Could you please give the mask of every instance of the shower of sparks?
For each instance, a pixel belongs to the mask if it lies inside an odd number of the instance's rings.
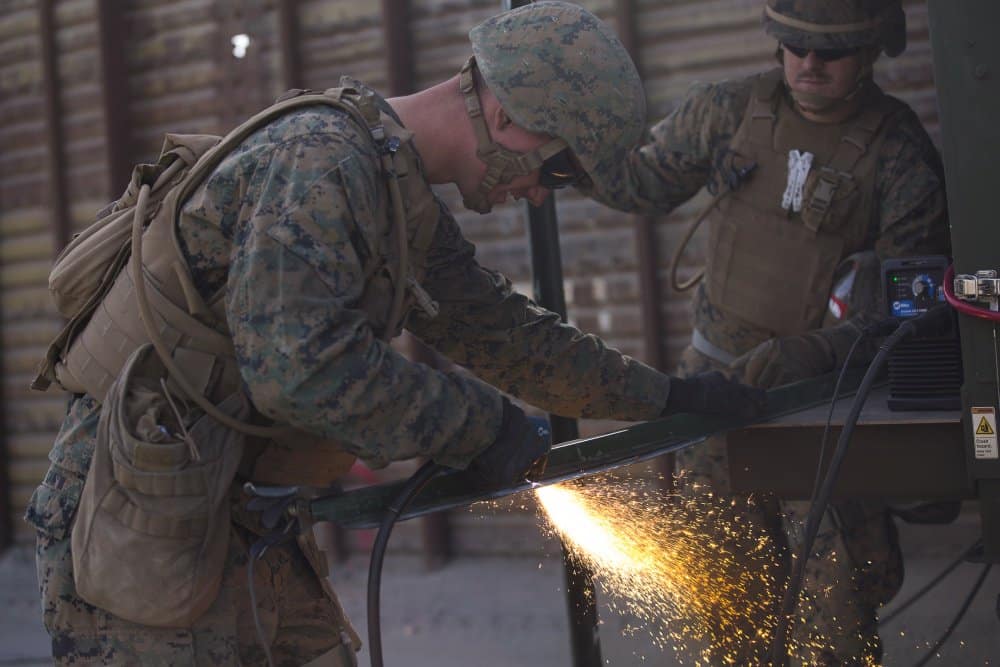
[[[637,617],[659,648],[671,647],[679,660],[697,665],[764,664],[776,622],[775,609],[781,571],[778,552],[767,534],[744,519],[737,501],[724,500],[707,493],[693,497],[666,495],[639,482],[614,479],[580,481],[536,489],[536,495],[553,532],[561,538],[574,560],[590,568],[608,597],[611,610]],[[822,640],[809,639],[810,646],[796,645],[794,638],[789,648],[793,655],[814,655],[823,649]]]

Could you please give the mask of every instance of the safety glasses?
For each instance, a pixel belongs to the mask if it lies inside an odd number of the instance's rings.
[[[799,58],[805,58],[811,52],[815,54],[816,58],[824,62],[831,62],[839,60],[849,56],[856,55],[861,50],[857,48],[827,49],[807,49],[789,45],[783,44],[784,49]]]
[[[539,169],[539,178],[538,185],[548,189],[560,189],[580,182],[585,174],[572,155],[571,150],[565,149],[545,160]]]

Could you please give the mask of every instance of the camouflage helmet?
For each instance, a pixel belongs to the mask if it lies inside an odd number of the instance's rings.
[[[906,28],[905,15],[899,0],[767,0],[762,18],[766,32],[782,43],[805,49],[847,49],[868,46],[879,46],[890,57],[895,57],[904,51],[906,46]]]
[[[560,138],[566,142],[590,179],[597,182],[625,157],[630,147],[639,140],[645,124],[645,98],[642,84],[635,66],[623,45],[608,26],[582,7],[567,2],[541,1],[491,17],[471,30],[470,37],[476,64],[485,82],[512,120],[523,129]]]

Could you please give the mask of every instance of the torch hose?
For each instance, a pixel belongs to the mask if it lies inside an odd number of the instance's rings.
[[[405,485],[389,505],[382,520],[373,546],[369,568],[367,588],[367,615],[370,662],[371,667],[383,667],[380,619],[380,594],[382,567],[389,538],[397,519],[413,499],[432,478],[448,469],[444,466],[428,460],[407,481]]]

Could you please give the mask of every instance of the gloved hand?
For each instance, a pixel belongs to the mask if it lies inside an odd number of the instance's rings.
[[[847,354],[864,327],[873,326],[879,322],[875,318],[861,314],[836,326],[815,330],[801,335],[770,339],[762,343],[734,361],[729,367],[743,382],[758,387],[769,388],[822,375],[841,368],[847,359]],[[875,336],[868,336],[858,347],[850,361],[852,366],[865,364],[873,358],[879,343]]]
[[[670,391],[666,405],[660,416],[683,412],[690,413],[727,415],[735,414],[747,420],[761,414],[766,407],[766,396],[765,391],[730,380],[720,371],[711,371],[688,378],[680,378],[672,377]]]
[[[762,388],[770,388],[818,376],[832,371],[836,363],[836,358],[827,340],[816,332],[803,335],[775,338],[763,342],[734,361],[730,367],[745,383]]]
[[[532,467],[549,452],[551,445],[551,432],[546,421],[526,416],[524,412],[504,397],[503,402],[503,415],[501,427],[496,440],[470,463],[468,469],[486,485],[493,487],[505,486],[521,480]]]

